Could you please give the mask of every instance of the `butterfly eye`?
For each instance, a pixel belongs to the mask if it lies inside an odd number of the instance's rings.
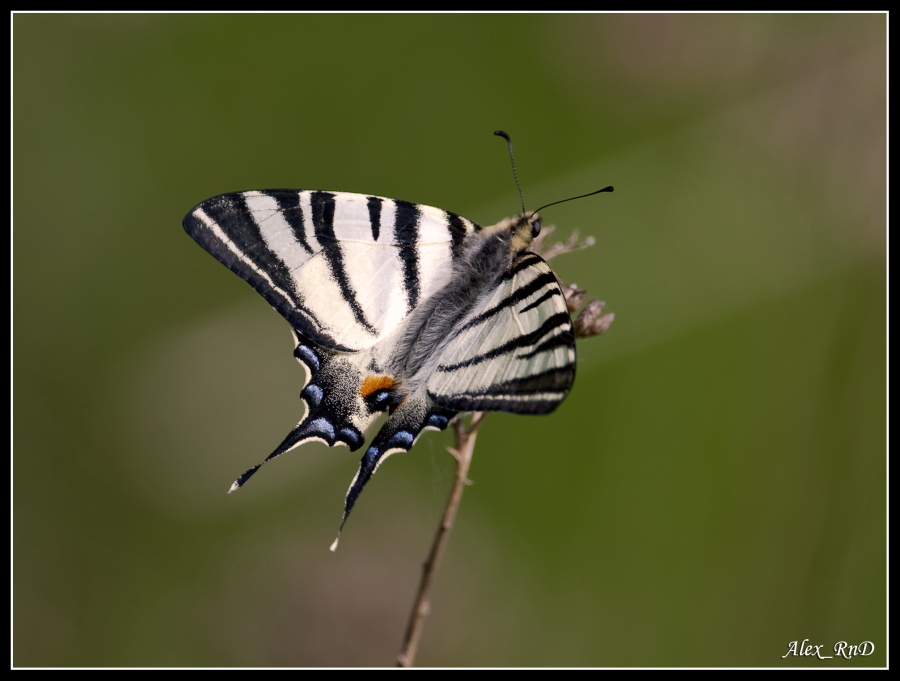
[[[540,220],[537,220],[532,223],[532,237],[537,238],[541,231],[541,224]]]

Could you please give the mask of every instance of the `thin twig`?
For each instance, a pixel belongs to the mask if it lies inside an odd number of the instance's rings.
[[[434,579],[448,540],[460,502],[463,490],[468,481],[468,473],[474,449],[478,427],[486,416],[485,412],[477,412],[472,415],[467,428],[461,416],[454,424],[456,436],[455,448],[447,448],[457,461],[456,475],[441,522],[436,533],[429,555],[423,566],[422,577],[410,617],[402,649],[396,660],[396,665],[400,667],[409,667],[413,665],[425,619],[430,610],[430,596]]]

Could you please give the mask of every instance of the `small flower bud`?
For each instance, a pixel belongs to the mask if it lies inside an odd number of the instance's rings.
[[[575,337],[587,337],[601,334],[606,331],[614,319],[614,314],[610,314],[602,315],[605,304],[603,301],[595,300],[591,300],[584,308],[573,323],[573,329]]]
[[[582,289],[578,289],[575,284],[571,284],[563,290],[569,312],[574,313],[582,304],[586,291]]]

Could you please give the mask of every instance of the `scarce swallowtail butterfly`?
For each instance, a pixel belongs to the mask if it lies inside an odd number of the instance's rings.
[[[527,250],[541,229],[537,213],[526,213],[485,228],[456,214],[438,208],[369,195],[341,192],[282,189],[228,193],[203,201],[184,218],[184,229],[208,252],[251,285],[290,323],[295,342],[294,356],[307,370],[307,381],[300,394],[306,410],[302,419],[265,461],[271,460],[308,441],[319,441],[331,446],[342,444],[355,451],[365,446],[364,430],[385,411],[389,417],[368,446],[346,496],[342,527],[368,480],[389,454],[410,449],[423,430],[443,430],[458,412],[498,410],[524,414],[545,414],[553,411],[568,394],[575,376],[575,340],[565,297],[556,277],[542,257]],[[232,491],[246,483],[262,464],[256,465],[233,482]]]

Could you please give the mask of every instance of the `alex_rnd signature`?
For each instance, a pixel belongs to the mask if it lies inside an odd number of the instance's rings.
[[[811,644],[807,638],[801,642],[795,640],[789,643],[787,653],[781,657],[783,659],[789,656],[814,656],[820,659],[831,659],[835,657],[850,659],[856,656],[870,656],[876,648],[871,641],[864,641],[858,644],[850,644],[845,641],[840,641],[832,645],[833,655],[822,654],[825,644]]]

